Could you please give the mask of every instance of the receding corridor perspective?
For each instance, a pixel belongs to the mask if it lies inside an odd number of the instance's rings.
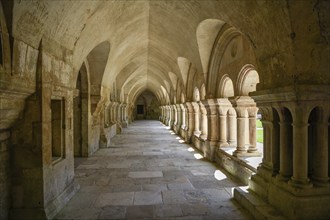
[[[0,0],[0,219],[34,220],[76,218],[156,218],[277,219],[310,220],[329,219],[330,211],[330,0]]]
[[[75,177],[80,186],[80,190],[54,219],[136,219],[140,218],[147,219],[184,219],[188,220],[201,219],[252,219],[232,198],[233,188],[239,186],[237,182],[226,176],[217,165],[204,159],[202,155],[190,146],[183,143],[182,139],[175,135],[166,127],[158,121],[137,121],[114,138],[110,148],[100,149],[90,158],[75,158]]]

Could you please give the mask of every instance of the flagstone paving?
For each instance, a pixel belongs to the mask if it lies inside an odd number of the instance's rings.
[[[232,199],[232,188],[241,185],[227,175],[215,164],[207,161],[199,155],[198,151],[184,143],[165,126],[157,121],[135,121],[119,135],[112,139],[111,147],[98,150],[94,155],[88,158],[75,158],[75,179],[80,185],[80,189],[77,193],[60,212],[54,219],[185,219],[189,220],[220,219],[251,219],[250,215]]]

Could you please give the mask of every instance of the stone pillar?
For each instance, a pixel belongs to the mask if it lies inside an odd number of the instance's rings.
[[[118,103],[117,102],[113,102],[112,109],[113,110],[112,113],[112,120],[115,125],[117,122],[117,116],[116,118],[117,114],[117,109]]]
[[[328,148],[329,145],[328,140],[329,140],[328,133],[328,122],[327,118],[329,117],[329,113],[323,111],[318,117],[317,121],[316,122],[316,143],[314,147],[315,148],[314,153],[313,164],[314,169],[312,178],[315,185],[324,186],[329,186],[329,182],[328,169],[329,160],[328,155],[329,155]]]
[[[177,110],[176,105],[172,105],[172,106],[174,113],[174,119],[172,127],[172,131],[173,129],[175,132],[176,128],[178,121],[178,114]]]
[[[171,119],[170,128],[173,129],[173,126],[176,120],[175,105],[170,105],[171,111]]]
[[[161,122],[164,123],[165,119],[165,111],[164,106],[161,106]]]
[[[277,177],[277,179],[285,181],[288,181],[292,175],[293,171],[292,166],[292,156],[293,158],[292,151],[292,147],[293,149],[292,142],[292,126],[290,121],[288,117],[285,116],[284,111],[279,111],[281,112],[280,117],[280,167],[279,174]]]
[[[127,112],[126,108],[127,110],[127,104],[124,103],[122,106],[122,123],[124,128],[127,128],[128,124],[126,110]]]
[[[246,110],[248,110],[249,120],[249,147],[247,151],[248,152],[250,156],[261,156],[261,155],[260,151],[259,153],[256,145],[257,144],[256,139],[256,120],[258,109],[257,107],[250,107]]]
[[[165,124],[167,127],[170,121],[170,118],[169,107],[167,104],[165,107],[164,105],[165,113],[166,116],[165,117],[166,119],[164,124]]]
[[[246,148],[247,143],[245,143],[249,140],[249,142],[253,141],[255,146],[255,137],[247,139],[245,139],[249,136],[247,136],[246,130],[250,130],[252,126],[252,129],[256,129],[255,121],[255,117],[254,116],[254,121],[252,125],[251,126],[246,126],[249,122],[247,116],[249,115],[248,112],[249,109],[253,109],[254,114],[256,115],[256,104],[252,98],[248,96],[239,96],[241,97],[236,97],[232,100],[231,101],[236,111],[237,117],[237,146],[235,152],[232,154],[235,156],[260,156],[261,154],[254,148],[253,147],[249,153]],[[255,131],[251,133],[255,135]],[[248,143],[249,146],[251,144],[249,143]]]
[[[193,102],[191,103],[192,105],[194,117],[194,130],[193,132],[195,136],[199,137],[200,133],[201,135],[200,128],[200,108],[198,103],[197,102]]]
[[[184,104],[180,104],[181,112],[182,116],[181,120],[182,124],[181,122],[181,128],[182,130],[186,130],[187,127],[186,122],[186,109]]]
[[[207,138],[207,131],[208,133],[207,128],[208,128],[207,121],[207,113],[205,108],[202,102],[200,102],[202,101],[198,102],[200,108],[201,116],[201,120],[200,127],[201,133],[199,137],[204,140],[208,139]]]
[[[182,113],[181,109],[180,104],[176,104],[177,114],[177,121],[175,133],[178,134],[179,134],[182,122]]]
[[[218,111],[218,100],[216,99],[210,99],[202,101],[207,113],[207,128],[208,126],[207,132],[206,149],[204,153],[204,157],[205,157],[211,161],[215,161],[215,155],[216,149],[218,149],[219,132]]]
[[[117,117],[116,115],[117,119],[117,124],[118,122],[121,126],[122,122],[121,117],[122,113],[122,109],[121,111],[122,107],[122,103],[119,103],[117,107]]]
[[[164,122],[164,106],[160,106],[159,109],[160,107],[160,115],[159,119],[163,124]]]
[[[193,106],[191,102],[186,102],[186,106],[188,114],[188,129],[186,139],[185,141],[188,143],[192,142],[191,141],[192,136],[193,136],[195,124],[195,119]]]
[[[228,110],[228,115],[227,115],[229,131],[228,138],[228,144],[229,146],[233,146],[236,145],[237,141],[237,123],[236,112],[233,107]]]
[[[246,146],[245,139],[245,127],[246,117],[247,111],[245,107],[235,107],[235,108],[237,115],[237,145],[236,149],[233,154],[235,156],[245,156],[247,152],[246,149],[245,144]]]
[[[218,128],[219,134],[219,147],[226,147],[228,146],[228,142],[227,141],[228,135],[226,135],[230,132],[227,132],[228,128],[227,121],[227,117],[228,111],[231,107],[231,104],[227,98],[221,98],[223,99],[218,99],[218,105],[219,123],[219,130]],[[236,121],[235,122],[236,124]]]
[[[225,113],[222,111],[220,111],[219,118],[219,145],[220,147],[224,147],[228,146],[227,137],[227,113],[223,114]]]
[[[163,115],[163,111],[162,106],[158,107],[160,108],[160,112],[159,121],[161,121],[162,123]]]
[[[311,187],[312,185],[308,177],[308,121],[307,123],[308,118],[305,111],[302,107],[294,106],[293,123],[293,175],[289,183],[294,186],[301,187]]]

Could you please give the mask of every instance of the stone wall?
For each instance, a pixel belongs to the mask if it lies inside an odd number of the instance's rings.
[[[39,49],[39,56],[37,65],[36,82],[36,91],[27,99],[24,111],[21,118],[15,124],[12,129],[11,146],[13,150],[12,159],[12,202],[11,217],[20,219],[28,217],[41,218],[52,218],[60,208],[64,206],[78,188],[73,181],[74,176],[73,155],[73,89],[67,83],[71,81],[72,69],[70,66],[70,56],[62,57],[62,54],[69,54],[69,52],[60,47],[56,47],[56,43],[43,41]],[[55,128],[55,114],[60,113],[60,119],[61,125]],[[60,108],[54,108],[53,102],[61,103]],[[50,43],[52,46],[48,47]]]

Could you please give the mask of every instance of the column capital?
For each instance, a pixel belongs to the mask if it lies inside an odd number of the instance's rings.
[[[216,115],[218,111],[218,107],[219,105],[217,101],[217,99],[206,99],[208,100],[203,100],[202,103],[203,104],[205,109],[206,109],[208,115]]]
[[[199,102],[198,103],[200,108],[200,112],[204,114],[208,113],[207,112],[205,107],[203,103],[201,101]]]
[[[191,102],[191,104],[195,113],[199,112],[200,111],[200,107],[198,103],[196,102]]]
[[[256,103],[255,102],[251,97],[247,96],[237,96],[233,98],[232,98],[229,100],[233,106],[234,107],[256,107]]]
[[[175,104],[177,111],[181,111],[181,107],[180,104]]]
[[[244,117],[242,118],[246,117],[247,109],[246,107],[234,107],[235,110],[237,114],[237,117]]]
[[[186,109],[186,105],[184,104],[179,104],[181,109],[183,110],[181,111],[185,111]]]

